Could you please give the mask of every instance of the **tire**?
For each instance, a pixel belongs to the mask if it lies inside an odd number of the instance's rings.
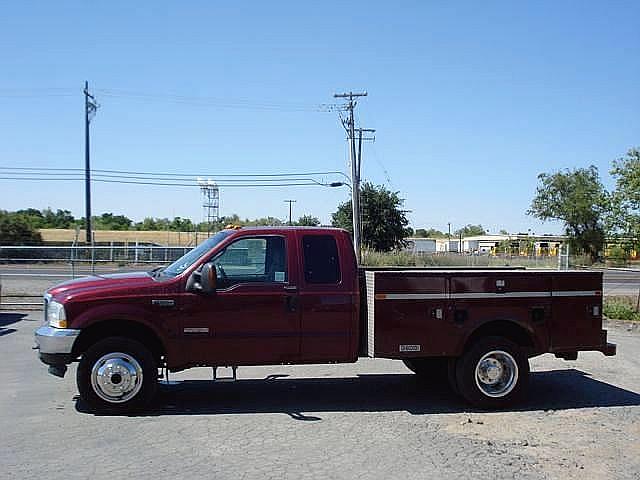
[[[457,362],[455,371],[456,375],[456,382],[459,392],[468,402],[477,407],[491,409],[503,408],[512,404],[518,400],[526,390],[529,374],[529,364],[528,359],[519,346],[506,338],[492,336],[479,339]]]
[[[81,399],[94,411],[100,412],[125,413],[140,410],[147,406],[153,398],[157,389],[157,367],[155,359],[149,349],[140,342],[124,337],[108,337],[94,344],[83,354],[77,370],[77,384]]]

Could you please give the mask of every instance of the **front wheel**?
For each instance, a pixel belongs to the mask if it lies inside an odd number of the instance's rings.
[[[518,345],[504,337],[484,337],[478,341],[457,361],[456,370],[456,381],[459,392],[469,403],[482,408],[500,408],[508,406],[520,398],[526,389],[529,373],[529,363],[526,356]]]
[[[154,357],[147,347],[137,341],[128,338],[118,337],[109,337],[94,344],[84,353],[78,367],[77,374],[77,383],[80,396],[93,410],[123,413],[141,409],[151,401],[157,389],[157,367]]]

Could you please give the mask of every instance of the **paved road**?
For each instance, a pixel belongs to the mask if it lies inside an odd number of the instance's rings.
[[[584,353],[576,362],[565,362],[548,355],[534,359],[530,399],[517,409],[489,413],[475,412],[441,385],[424,386],[398,361],[364,360],[352,365],[285,366],[240,368],[238,383],[211,384],[209,369],[195,369],[171,377],[179,382],[162,387],[162,393],[151,411],[141,416],[99,416],[89,413],[76,399],[73,367],[64,380],[50,376],[31,349],[33,329],[40,323],[41,313],[0,313],[0,432],[0,478],[44,478],[51,480],[76,478],[109,479],[118,477],[162,479],[186,478],[247,479],[422,479],[426,478],[557,479],[640,479],[640,334],[615,327],[610,338],[619,344],[619,356],[607,359],[598,353]]]
[[[8,277],[48,276],[62,278],[72,276],[72,271],[70,266],[51,265],[52,266],[42,265],[0,265],[0,275]],[[149,264],[148,266],[124,267],[117,267],[96,265],[94,269],[96,273],[111,273],[127,271],[132,271],[151,270],[157,264]],[[93,272],[90,266],[83,265],[75,267],[75,276],[85,275],[89,275]]]
[[[640,270],[626,270],[608,269],[604,271],[604,290],[606,295],[638,295],[640,292]]]

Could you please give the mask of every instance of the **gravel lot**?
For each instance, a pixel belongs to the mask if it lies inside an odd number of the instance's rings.
[[[64,380],[50,376],[31,349],[33,331],[40,322],[41,312],[1,313],[0,318],[0,345],[3,360],[0,364],[0,453],[3,466],[0,478],[113,478],[119,476],[162,479],[205,477],[221,479],[388,478],[465,478],[640,479],[640,332],[623,324],[610,326],[610,338],[619,345],[619,355],[608,359],[598,353],[583,353],[576,362],[566,362],[547,355],[534,359],[529,401],[515,410],[489,413],[473,411],[441,385],[422,386],[399,361],[363,360],[354,365],[285,366],[240,368],[238,383],[211,383],[209,369],[196,369],[172,376],[176,382],[163,386],[153,410],[142,416],[97,416],[89,413],[76,401],[75,368],[71,368]]]

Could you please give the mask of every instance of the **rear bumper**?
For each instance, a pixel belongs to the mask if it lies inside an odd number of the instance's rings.
[[[576,349],[571,349],[551,352],[557,357],[567,360],[577,360],[579,351],[597,351],[602,353],[606,356],[615,356],[617,352],[617,345],[613,343],[607,342],[605,344],[589,347],[580,347]]]

